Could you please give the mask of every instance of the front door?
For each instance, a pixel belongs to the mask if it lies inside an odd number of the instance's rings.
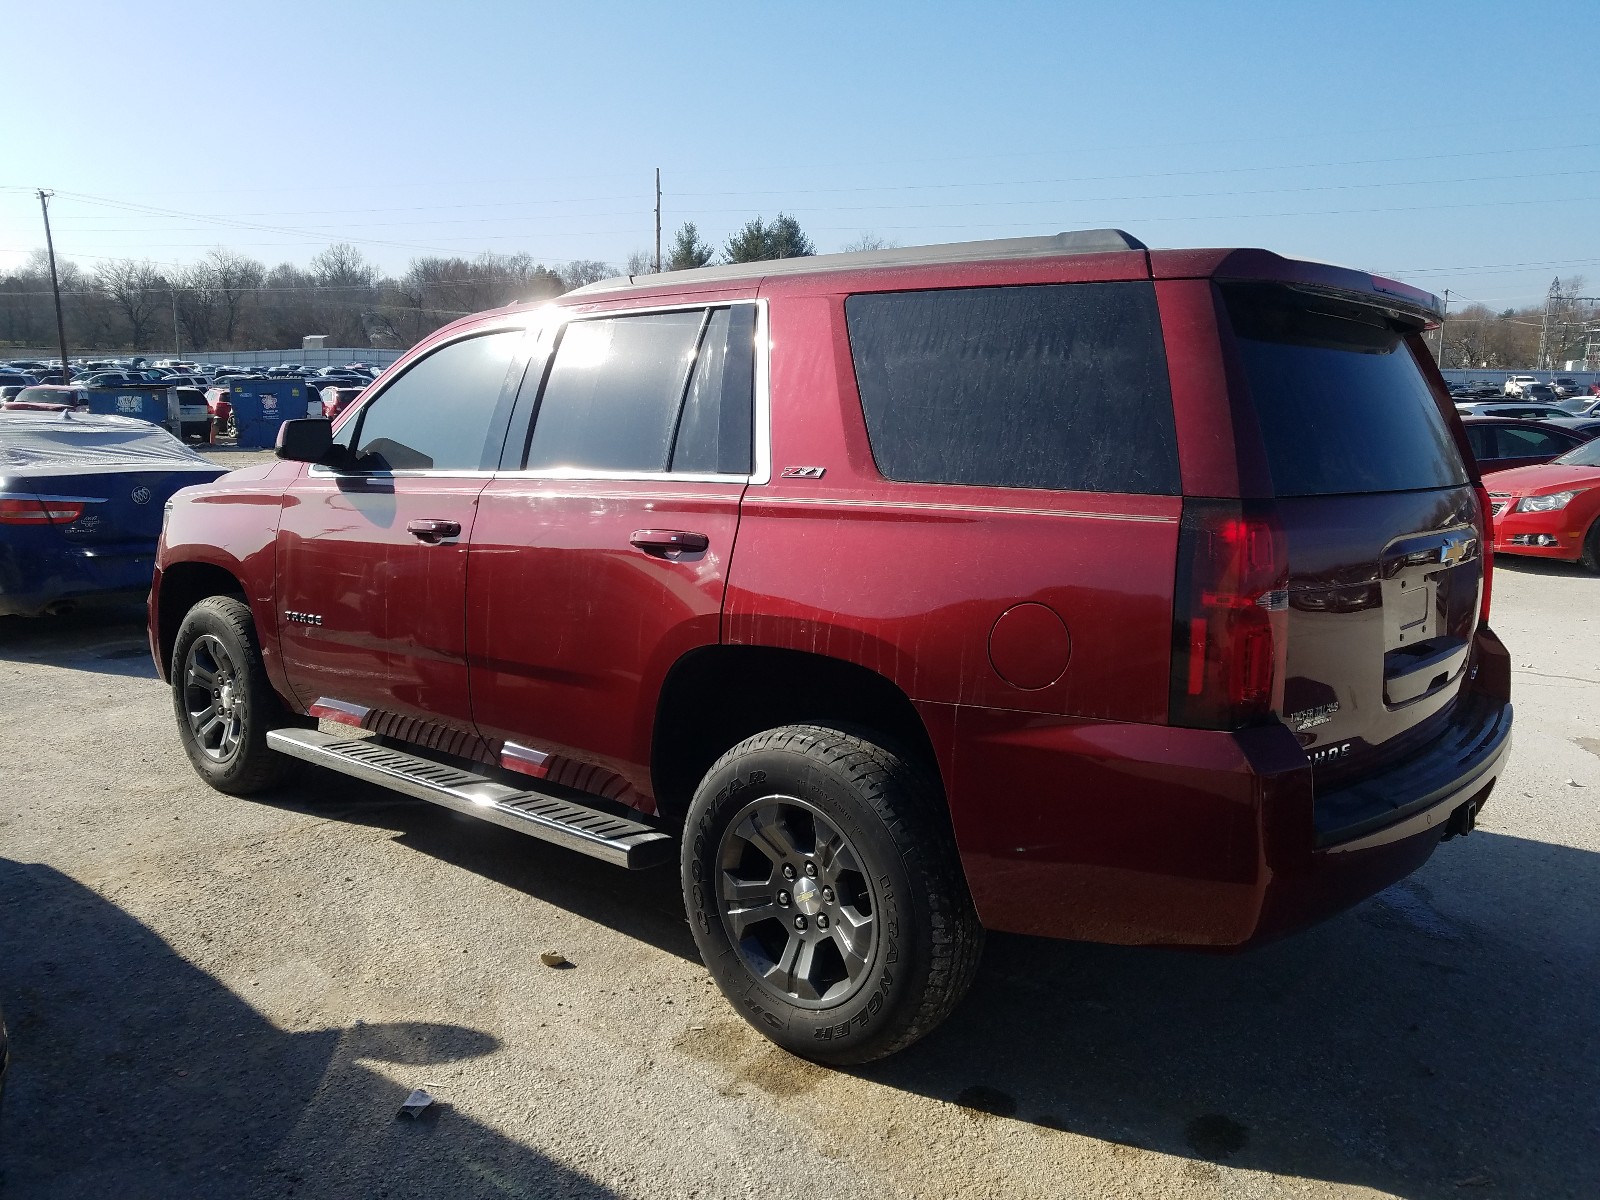
[[[722,601],[743,492],[751,474],[755,305],[742,304],[573,320],[561,331],[537,401],[537,416],[526,444],[481,495],[468,569],[468,640],[474,713],[481,734],[503,745],[503,765],[650,810],[649,750],[657,693],[672,664],[694,648],[719,642]],[[539,390],[532,370],[524,392]]]
[[[288,680],[300,702],[312,711],[436,746],[445,730],[465,738],[472,730],[466,671],[465,616],[467,554],[481,493],[500,450],[523,336],[521,330],[500,330],[446,341],[407,365],[341,429],[339,441],[349,448],[340,468],[309,467],[287,491],[277,542],[279,636]]]

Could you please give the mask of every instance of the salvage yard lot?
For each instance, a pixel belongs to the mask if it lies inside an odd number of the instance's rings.
[[[48,621],[0,620],[0,1002],[12,1030],[15,1065],[0,1121],[0,1177],[7,1197],[84,1196],[1062,1196],[1592,1196],[1600,1193],[1600,1039],[1600,614],[1600,580],[1571,566],[1500,563],[1493,622],[1513,654],[1518,725],[1511,766],[1471,837],[1445,845],[1416,877],[1318,929],[1240,958],[991,937],[975,990],[947,1025],[900,1056],[862,1070],[832,1071],[789,1058],[738,1021],[695,957],[672,868],[632,874],[330,774],[258,801],[228,799],[199,783],[178,746],[167,696],[149,664],[138,607]],[[410,1089],[426,1086],[442,1103],[417,1123],[394,1118]],[[564,953],[573,970],[541,965],[545,950]]]

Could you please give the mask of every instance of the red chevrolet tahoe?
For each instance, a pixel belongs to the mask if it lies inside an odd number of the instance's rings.
[[[615,280],[461,320],[418,345],[337,420],[285,422],[276,461],[179,493],[169,511],[149,605],[151,651],[171,686],[181,744],[207,782],[235,794],[281,785],[303,759],[634,868],[678,857],[687,912],[706,964],[735,1009],[780,1046],[823,1062],[856,1063],[903,1048],[949,1014],[973,978],[984,928],[1124,944],[1242,948],[1332,914],[1414,871],[1443,838],[1469,831],[1510,749],[1509,659],[1489,627],[1488,507],[1457,415],[1419,335],[1439,318],[1434,297],[1389,280],[1254,250],[1151,250],[1117,230],[828,256]]]

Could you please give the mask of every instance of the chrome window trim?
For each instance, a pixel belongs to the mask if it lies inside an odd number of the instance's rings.
[[[522,328],[533,337],[529,350],[535,350],[571,322],[667,312],[702,311],[744,304],[756,307],[753,428],[754,472],[747,474],[694,473],[661,471],[610,471],[570,466],[530,470],[407,470],[388,472],[340,472],[312,463],[309,477],[378,481],[411,478],[497,478],[564,481],[569,480],[717,483],[767,484],[771,481],[772,461],[770,431],[770,365],[771,341],[767,299],[757,297],[728,300],[689,302],[646,307],[632,307],[563,315],[561,308],[546,306],[518,322],[471,331],[441,344],[437,349],[467,337]],[[362,403],[362,408],[381,397],[381,391]]]

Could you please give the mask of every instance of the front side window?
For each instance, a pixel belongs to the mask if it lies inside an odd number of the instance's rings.
[[[1176,494],[1179,489],[1176,437],[1161,327],[1152,284],[1113,282],[857,294],[845,301],[848,332],[872,453],[883,476],[899,481],[1123,493]]]
[[[413,470],[477,471],[490,463],[489,441],[510,367],[523,335],[519,329],[467,338],[444,345],[416,362],[364,407],[355,436],[355,467],[370,472]]]

